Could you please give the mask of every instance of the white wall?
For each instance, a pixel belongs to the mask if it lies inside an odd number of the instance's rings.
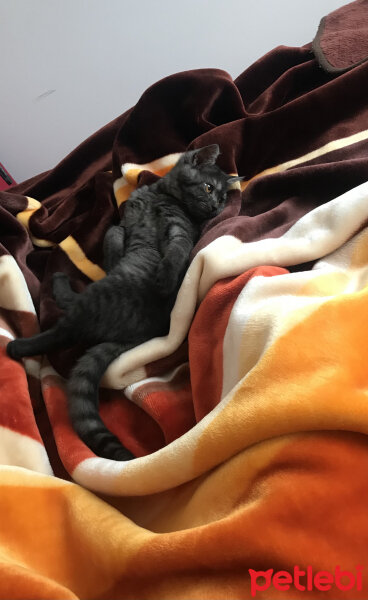
[[[321,17],[347,2],[340,0],[138,0],[0,0],[0,159],[18,182],[52,167],[85,138],[134,104],[145,89],[160,78],[178,71],[203,67],[225,68],[234,78],[255,60],[279,44],[299,46],[312,40]]]

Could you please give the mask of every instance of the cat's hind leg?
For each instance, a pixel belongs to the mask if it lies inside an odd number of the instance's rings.
[[[59,308],[66,310],[74,301],[77,295],[77,293],[73,291],[70,285],[70,281],[68,276],[65,273],[57,272],[53,274],[52,281],[53,296]]]
[[[110,227],[106,232],[103,244],[104,268],[107,273],[113,269],[119,262],[124,256],[125,252],[125,232],[123,226],[119,225]]]
[[[59,348],[66,347],[72,342],[72,336],[69,328],[63,326],[59,321],[57,325],[50,329],[29,338],[18,338],[8,343],[7,348],[7,354],[16,361],[23,357],[43,354]]]

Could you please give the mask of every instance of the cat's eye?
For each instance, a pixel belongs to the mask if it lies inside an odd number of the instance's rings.
[[[214,188],[214,186],[212,184],[206,183],[205,182],[204,186],[206,193],[211,194],[213,192]]]

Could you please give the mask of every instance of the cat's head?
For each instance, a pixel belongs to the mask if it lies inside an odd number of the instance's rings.
[[[205,147],[184,153],[175,166],[166,177],[170,192],[194,220],[201,221],[209,219],[219,214],[225,205],[229,187],[233,182],[242,180],[242,177],[230,176],[225,173],[215,164],[219,153],[219,147],[216,143]]]

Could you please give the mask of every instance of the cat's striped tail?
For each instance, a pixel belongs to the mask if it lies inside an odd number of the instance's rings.
[[[89,349],[78,361],[72,371],[68,384],[68,394],[69,412],[73,427],[80,437],[96,455],[110,459],[124,461],[134,458],[131,452],[124,447],[115,435],[108,430],[100,417],[98,409],[99,408],[98,391],[101,378],[112,361],[129,348],[125,345],[114,343],[102,343]]]

